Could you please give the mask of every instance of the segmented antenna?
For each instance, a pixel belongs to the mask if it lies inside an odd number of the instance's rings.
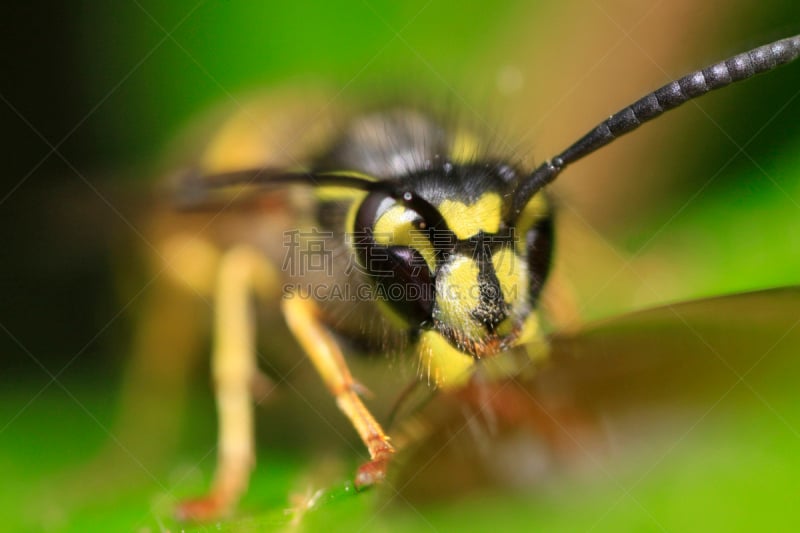
[[[513,210],[514,217],[518,216],[531,197],[543,187],[553,181],[566,166],[588,155],[641,125],[686,102],[714,90],[768,71],[797,59],[800,54],[800,35],[762,46],[689,74],[658,89],[611,116],[553,159],[544,163],[518,185],[514,195]]]
[[[342,187],[368,191],[380,188],[382,184],[367,176],[356,172],[338,171],[327,172],[295,171],[277,167],[257,167],[214,174],[204,174],[198,170],[191,169],[174,177],[172,196],[176,208],[185,211],[214,209],[219,207],[218,194],[223,188],[241,186],[262,189],[277,188],[288,185],[304,185],[310,187]]]

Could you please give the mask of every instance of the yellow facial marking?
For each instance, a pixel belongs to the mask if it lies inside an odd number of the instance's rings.
[[[525,241],[525,234],[541,219],[548,215],[548,206],[546,197],[541,193],[533,196],[525,206],[518,217],[516,227],[517,232],[516,237],[517,238],[516,245],[519,253],[524,253],[526,244]]]
[[[494,253],[492,257],[492,261],[496,276],[500,285],[505,302],[511,306],[512,310],[517,308],[518,305],[526,301],[529,288],[529,275],[527,267],[511,247],[503,247]]]
[[[431,271],[435,270],[435,251],[427,236],[414,225],[414,221],[418,215],[413,211],[401,205],[394,205],[379,217],[374,226],[374,236],[376,243],[389,246],[395,245],[400,246],[409,246],[419,251],[422,255]]]
[[[475,339],[479,338],[485,334],[481,325],[472,318],[471,312],[478,307],[480,294],[477,283],[479,267],[471,258],[463,256],[442,268],[438,275],[436,287],[437,295],[438,320],[461,332],[467,337]]]
[[[441,202],[438,208],[448,225],[459,239],[467,239],[482,230],[487,233],[495,233],[500,229],[502,201],[499,195],[495,193],[486,193],[475,202],[469,205],[462,202],[447,199]]]
[[[395,205],[383,213],[376,222],[374,228],[375,239],[378,243],[387,245],[394,244],[409,244],[398,242],[405,238],[410,231],[414,230],[413,222],[417,216],[415,212],[406,208],[401,205]]]
[[[520,346],[524,345],[527,348],[532,345],[537,345],[537,349],[532,350],[528,348],[528,352],[531,357],[537,359],[547,354],[538,349],[538,345],[541,344],[546,346],[546,342],[540,326],[539,316],[536,312],[532,312],[524,322],[517,339],[515,345]]]
[[[538,313],[535,312],[530,314],[523,325],[515,345],[524,348],[526,356],[530,361],[537,362],[544,360],[550,355],[550,345],[541,327]]]
[[[423,376],[427,374],[428,381],[432,380],[439,388],[451,389],[464,385],[470,378],[474,364],[473,358],[452,346],[442,335],[435,331],[429,330],[422,333],[419,345],[419,352]]]

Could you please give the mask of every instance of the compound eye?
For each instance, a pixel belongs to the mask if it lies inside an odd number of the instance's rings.
[[[378,191],[370,194],[363,200],[356,213],[353,230],[356,236],[360,236],[361,234],[372,233],[375,225],[379,218],[383,216],[391,207],[397,204],[397,201],[384,192]]]
[[[377,297],[388,304],[410,322],[423,322],[430,317],[434,298],[433,273],[435,269],[435,250],[429,239],[424,218],[418,212],[385,192],[373,192],[363,201],[356,214],[354,225],[354,245],[361,264],[373,280],[378,291]]]
[[[379,191],[371,193],[362,203],[355,216],[354,225],[355,244],[361,255],[367,249],[377,245],[386,246],[406,246],[418,251],[423,257],[429,269],[434,272],[436,264],[436,251],[432,242],[432,229],[430,222],[424,214],[425,209],[417,209],[387,193]],[[428,216],[435,218],[439,216],[438,211]],[[436,210],[426,203],[430,210]],[[368,265],[362,261],[362,265]]]
[[[538,300],[540,294],[550,269],[553,244],[553,220],[548,216],[539,220],[532,228],[528,230],[525,236],[525,240],[527,260],[531,275],[530,288],[530,301],[535,304]]]
[[[382,246],[378,245],[371,248],[368,254],[367,265],[376,283],[377,297],[385,302],[410,322],[421,324],[430,318],[434,300],[434,286],[430,270],[424,257],[418,250],[405,246]]]

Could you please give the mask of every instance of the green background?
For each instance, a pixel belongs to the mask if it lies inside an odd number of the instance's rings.
[[[653,58],[662,68],[648,80],[633,82],[647,58],[606,73],[617,78],[618,93],[597,90],[571,67],[587,59],[599,75],[616,57],[591,39],[620,38],[617,49],[636,48],[640,32],[625,40],[626,13],[635,9],[622,2],[310,2],[292,3],[223,1],[123,2],[53,6],[43,3],[10,6],[3,22],[2,132],[6,153],[0,198],[3,296],[0,305],[0,470],[5,478],[0,489],[0,515],[10,530],[86,531],[178,529],[169,519],[170,496],[194,494],[205,486],[214,461],[205,457],[197,473],[178,464],[197,464],[214,436],[206,377],[198,370],[192,408],[182,432],[185,454],[170,467],[152,464],[112,490],[93,488],[81,466],[113,442],[115,413],[138,307],[119,302],[120,273],[141,261],[142,249],[135,222],[139,196],[157,181],[173,140],[194,117],[251,91],[287,83],[327,86],[343,101],[356,102],[382,91],[435,95],[503,129],[527,132],[535,161],[546,157],[634,98],[672,77],[747,48],[800,31],[800,13],[794,2],[717,2],[686,8],[662,32],[674,36],[677,52]],[[561,197],[566,210],[587,223],[604,254],[590,272],[569,265],[583,317],[592,319],[665,302],[798,283],[800,265],[800,70],[794,65],[704,99],[641,131],[644,141],[620,141],[614,161],[631,163],[611,171],[622,183],[613,189],[581,177],[579,167]],[[710,467],[694,479],[689,473],[709,456],[688,449],[634,492],[668,530],[694,530],[689,517],[711,513],[719,530],[749,530],[767,520],[786,526],[782,502],[751,494],[747,476],[781,462],[797,473],[797,437],[751,413],[742,419],[773,438],[770,455],[732,444],[725,452],[743,467],[741,477]],[[591,484],[534,499],[491,499],[476,506],[456,502],[417,513],[403,508],[367,526],[394,529],[433,525],[435,530],[491,527],[498,514],[525,525],[570,530],[654,529],[631,498],[605,512],[620,494]],[[296,489],[298,472],[308,470],[306,457],[283,445],[272,452],[286,460],[258,471],[243,520],[222,527],[255,528],[286,522],[287,486]],[[341,497],[307,520],[311,529],[333,518],[356,531],[373,515],[377,495]],[[497,91],[497,77],[508,64],[523,76],[523,87],[509,95]],[[596,97],[602,101],[578,124],[562,124],[565,108]],[[771,494],[797,492],[789,476],[774,474]],[[585,265],[584,249],[562,241],[558,250]],[[555,110],[544,124],[561,127],[551,139],[536,118],[553,103]],[[736,522],[722,522],[729,509],[746,500]],[[135,458],[122,453],[120,470],[136,469]],[[637,186],[642,196],[624,196],[625,182]],[[556,83],[566,89],[556,97],[543,88]],[[586,28],[579,45],[569,29]],[[588,174],[601,160],[580,164]],[[547,58],[544,63],[528,64],[528,58]]]

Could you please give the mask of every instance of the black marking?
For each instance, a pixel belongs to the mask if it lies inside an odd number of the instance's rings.
[[[403,316],[411,325],[420,327],[431,318],[435,294],[435,286],[433,282],[432,275],[421,253],[415,249],[405,246],[376,246],[370,249],[370,270],[376,272],[383,272],[387,274],[374,277],[377,287],[378,295]]]
[[[550,270],[554,244],[554,226],[552,217],[548,216],[539,220],[526,234],[526,252],[530,276],[529,299],[531,305],[536,305]]]
[[[478,258],[479,271],[477,279],[479,294],[479,300],[477,308],[471,311],[471,317],[485,326],[490,333],[494,333],[497,326],[508,316],[511,309],[505,298],[491,260],[491,252],[483,247],[483,235],[479,234],[477,241],[476,257]]]

